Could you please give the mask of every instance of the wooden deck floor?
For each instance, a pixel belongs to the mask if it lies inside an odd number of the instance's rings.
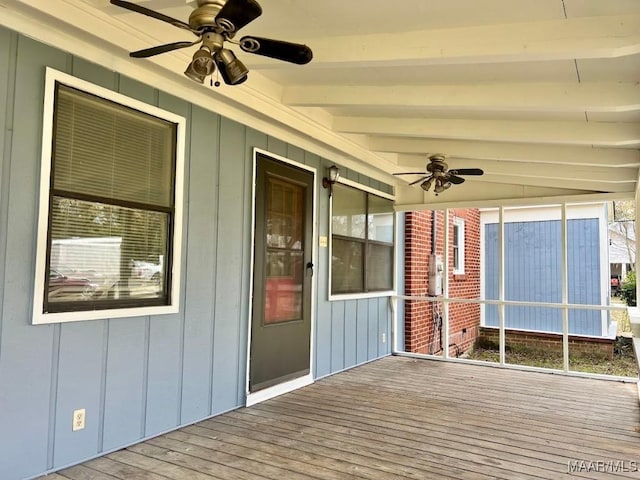
[[[640,414],[636,385],[630,384],[398,357],[389,357],[322,380],[310,386],[249,408],[242,409],[202,422],[42,478],[48,480],[212,480],[399,479],[487,479],[624,478],[640,478],[640,434]],[[568,474],[568,463],[580,470]]]

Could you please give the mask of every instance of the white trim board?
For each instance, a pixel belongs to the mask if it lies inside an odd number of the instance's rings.
[[[180,308],[181,262],[183,214],[184,159],[186,143],[186,119],[173,113],[126,96],[114,91],[91,83],[48,67],[46,73],[43,114],[42,149],[41,153],[37,241],[36,245],[35,276],[32,321],[33,325],[65,322],[178,313]],[[49,199],[52,152],[54,103],[55,91],[58,82],[113,102],[168,121],[176,125],[176,148],[174,189],[175,205],[172,253],[173,257],[171,277],[171,296],[169,305],[147,307],[132,307],[113,309],[76,311],[71,312],[49,313],[42,312],[46,266],[47,239],[49,215]]]
[[[247,394],[245,406],[249,407],[256,404],[284,394],[298,389],[311,384],[314,382],[313,376],[311,373],[304,376],[256,392]]]
[[[362,184],[352,180],[346,178],[338,177],[337,183],[343,184],[357,189],[389,200],[395,201],[395,195],[386,193],[368,186]]]

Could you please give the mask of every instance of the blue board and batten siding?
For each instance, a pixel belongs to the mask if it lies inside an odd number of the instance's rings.
[[[254,146],[323,170],[334,163],[170,95],[0,27],[0,148],[2,152],[0,171],[0,476],[5,480],[29,478],[239,406],[244,405],[250,284],[252,164]],[[34,326],[30,324],[34,273],[45,65],[186,117],[187,121],[184,234],[181,263],[183,271],[179,314]],[[390,334],[387,298],[327,302],[328,250],[322,247],[318,253],[314,372],[318,378],[389,353],[389,342],[381,343],[382,333]],[[328,236],[328,195],[319,187],[318,234]],[[86,429],[76,432],[71,431],[72,411],[79,408],[86,408]],[[358,175],[358,181],[389,192],[390,187]]]
[[[562,303],[562,273],[561,222],[557,220],[504,223],[505,247],[505,300],[550,303]],[[585,218],[567,220],[568,303],[601,305],[601,271],[599,218]],[[562,310],[555,308],[506,306],[505,313],[506,328],[562,333]],[[485,299],[498,299],[498,224],[486,224],[484,233],[485,247]],[[602,336],[602,317],[600,311],[571,309],[569,313],[569,333],[579,335]],[[496,305],[486,305],[485,310],[485,326],[498,327],[498,313]]]

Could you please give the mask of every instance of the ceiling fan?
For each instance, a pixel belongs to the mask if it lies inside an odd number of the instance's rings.
[[[225,42],[237,44],[243,51],[301,65],[310,62],[313,56],[311,49],[305,45],[260,37],[244,36],[238,41],[231,41],[237,32],[262,14],[262,9],[256,0],[197,0],[197,6],[190,15],[187,23],[128,1],[120,0],[110,0],[112,4],[156,19],[190,32],[197,36],[197,40],[176,42],[131,52],[130,56],[136,58],[145,58],[179,49],[201,44],[184,73],[188,78],[203,84],[206,77],[213,74],[217,68],[226,84],[235,85],[242,83],[247,79],[248,69],[235,55],[232,50],[225,48]]]
[[[429,162],[426,166],[426,172],[407,172],[395,173],[392,175],[424,175],[416,181],[409,183],[409,185],[414,185],[421,182],[421,188],[428,192],[433,184],[436,196],[449,188],[453,184],[461,184],[466,180],[459,175],[483,175],[483,170],[476,168],[454,169],[448,171],[448,165],[444,161],[446,157],[444,154],[435,154],[428,156]]]

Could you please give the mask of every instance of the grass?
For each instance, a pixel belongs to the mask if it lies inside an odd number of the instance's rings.
[[[611,316],[612,320],[618,322],[618,328],[617,335],[630,334],[631,332],[631,327],[628,313],[625,309],[624,311],[612,311]],[[618,297],[611,297],[611,306],[626,306],[623,300]]]
[[[638,365],[634,354],[631,336],[631,329],[629,316],[626,310],[622,311],[611,311],[612,320],[617,322],[618,327],[613,359],[606,359],[596,355],[570,355],[569,362],[569,369],[573,371],[619,376],[638,377]],[[563,370],[563,359],[562,352],[537,350],[521,348],[511,348],[507,347],[505,354],[505,363],[537,367]],[[477,345],[466,358],[492,362],[499,363],[499,351],[495,345]],[[611,297],[611,305],[626,306],[623,300],[618,297]]]
[[[570,355],[569,362],[569,369],[573,371],[629,377],[638,377],[638,369],[630,337],[618,337],[614,350],[613,359],[605,359],[596,355]],[[507,347],[505,354],[505,363],[537,367],[563,370],[563,358],[561,352],[523,349],[512,349]],[[493,362],[499,362],[499,350],[485,347],[480,348],[476,347],[468,356],[469,359]]]

